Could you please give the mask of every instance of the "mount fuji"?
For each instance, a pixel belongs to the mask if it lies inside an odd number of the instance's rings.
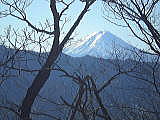
[[[108,32],[102,31],[98,32],[95,32],[85,37],[80,40],[75,42],[71,42],[62,52],[70,56],[75,57],[82,57],[87,55],[99,58],[110,58],[113,53],[112,52],[116,49],[122,50],[129,49],[136,49],[136,48],[124,41],[118,37],[107,31]]]

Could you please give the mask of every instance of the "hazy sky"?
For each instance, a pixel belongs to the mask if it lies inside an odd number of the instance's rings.
[[[104,31],[109,31],[122,39],[135,46],[137,46],[140,48],[144,48],[144,45],[140,43],[142,42],[136,40],[132,35],[129,30],[129,29],[116,26],[111,23],[107,21],[103,18],[104,14],[103,5],[101,1],[99,0],[91,7],[90,11],[89,11],[85,16],[76,30],[76,31],[78,34],[78,38],[84,37],[85,36],[93,32]],[[30,21],[35,25],[39,25],[40,22],[43,23],[47,17],[50,21],[53,20],[52,17],[52,15],[49,8],[49,2],[46,1],[48,0],[34,0],[32,4],[27,10],[27,16]],[[67,11],[67,15],[65,17],[69,18],[70,20],[64,29],[66,31],[68,31],[68,29],[73,23],[73,22],[78,15],[79,12],[81,11],[84,4],[84,3],[79,2],[79,0],[76,1],[71,7],[71,9]],[[18,22],[15,18],[7,17],[8,18],[3,18],[0,22],[0,27],[1,29],[10,24],[19,28],[24,27],[25,24],[22,22],[18,20]]]

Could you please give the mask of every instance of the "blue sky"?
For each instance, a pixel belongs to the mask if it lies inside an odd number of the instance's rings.
[[[103,9],[102,1],[98,0],[91,8],[90,10],[85,16],[76,30],[76,33],[78,33],[77,38],[80,38],[92,33],[92,32],[105,31],[109,31],[118,37],[119,37],[125,41],[126,41],[131,44],[140,48],[144,48],[145,46],[141,42],[137,40],[133,37],[131,32],[126,28],[119,27],[107,21],[102,17],[104,16]],[[32,4],[27,10],[27,16],[30,21],[35,25],[39,25],[40,21],[42,23],[44,22],[46,18],[52,21],[52,15],[49,8],[49,2],[46,1],[48,0],[34,0]],[[69,27],[72,25],[79,12],[81,11],[84,4],[84,3],[79,2],[79,0],[77,0],[71,7],[67,12],[67,15],[64,17],[68,17],[70,20],[66,25],[63,30],[67,32]],[[21,28],[25,26],[26,25],[22,22],[14,18],[8,17],[7,18],[3,18],[0,22],[0,27],[1,31],[2,29],[10,24],[13,26],[15,26]]]

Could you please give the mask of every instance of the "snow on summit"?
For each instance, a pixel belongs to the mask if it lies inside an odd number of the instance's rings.
[[[113,53],[114,48],[125,48],[130,49],[134,48],[134,47],[124,41],[116,36],[109,32],[99,31],[101,32],[94,32],[91,34],[85,37],[78,41],[72,43],[72,41],[63,51],[64,53],[73,57],[80,57],[85,56],[87,55],[96,57],[101,58],[108,58],[111,53],[112,51]]]

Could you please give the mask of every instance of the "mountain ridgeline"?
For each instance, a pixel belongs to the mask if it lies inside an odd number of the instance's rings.
[[[112,34],[108,32],[98,32],[90,35],[64,49],[63,53],[59,57],[55,64],[56,68],[51,73],[50,77],[38,96],[33,106],[33,111],[44,111],[48,114],[52,114],[58,118],[66,119],[69,112],[68,108],[61,103],[65,102],[60,98],[64,98],[68,103],[72,103],[74,99],[75,95],[77,95],[78,87],[77,83],[68,75],[78,76],[82,78],[88,75],[92,77],[101,93],[103,103],[107,108],[113,119],[118,120],[126,119],[125,114],[129,114],[129,112],[132,112],[138,113],[138,110],[151,111],[156,111],[160,112],[160,100],[157,94],[155,86],[159,89],[160,75],[160,69],[158,66],[153,75],[153,67],[160,65],[159,62],[155,62],[157,59],[157,57],[152,57],[153,61],[149,61],[143,60],[144,56],[139,54],[137,57],[137,49]],[[27,88],[30,86],[39,69],[41,68],[44,62],[48,55],[48,53],[41,53],[30,51],[20,51],[16,52],[16,50],[2,46],[0,46],[0,92],[0,106],[12,107],[18,111],[18,107],[15,105],[20,105],[26,93]],[[14,112],[0,109],[0,119],[4,117],[4,114],[8,114],[8,119],[13,120],[15,117]],[[38,117],[33,115],[33,120],[51,120],[51,118],[42,116],[43,117]],[[146,112],[145,114],[149,114],[151,118],[155,119],[155,114]],[[130,49],[124,52],[125,48]],[[108,83],[105,87],[101,87],[107,83]],[[92,103],[96,105],[96,100]],[[134,108],[133,111],[129,108]],[[97,120],[102,120],[98,118],[97,118]],[[134,49],[136,52],[133,52]],[[122,108],[126,107],[127,109]],[[160,117],[158,114],[157,117]]]

